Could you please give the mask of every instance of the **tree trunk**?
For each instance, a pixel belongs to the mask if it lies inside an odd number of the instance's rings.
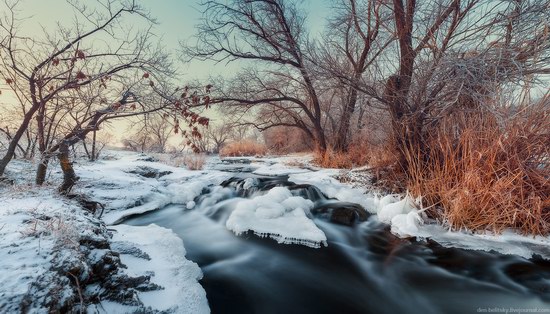
[[[355,110],[357,99],[358,94],[357,90],[354,85],[350,94],[348,101],[346,103],[340,122],[334,147],[335,150],[339,152],[347,152],[349,148],[349,136],[351,122],[351,118]]]
[[[407,101],[414,71],[414,64],[416,56],[412,43],[412,38],[413,24],[416,6],[416,0],[410,0],[406,1],[406,5],[400,0],[393,0],[393,8],[400,53],[399,73],[390,77],[386,84],[384,97],[388,104],[392,120],[392,127],[396,148],[399,154],[399,163],[403,170],[407,171],[408,167],[407,160],[407,153],[410,148],[415,148],[422,142],[418,136],[422,126],[418,124],[416,117],[413,117],[414,111],[414,106],[410,106]]]
[[[46,178],[49,161],[49,157],[43,154],[37,168],[35,182],[37,185],[41,185],[45,182]]]
[[[74,169],[70,160],[69,147],[68,143],[65,141],[60,144],[59,149],[59,153],[58,157],[63,174],[63,184],[57,189],[60,193],[65,195],[69,193],[74,185],[79,179],[76,175]]]
[[[36,118],[37,125],[38,139],[38,145],[40,156],[40,162],[37,169],[35,183],[38,185],[42,185],[45,181],[48,166],[49,162],[49,156],[46,156],[46,150],[47,146],[45,137],[44,122],[45,112],[45,108],[41,107],[38,111]]]
[[[320,124],[318,126],[316,123],[315,128],[315,134],[316,148],[319,153],[323,156],[326,154],[327,150],[327,144],[325,135],[323,130]]]
[[[4,156],[0,161],[0,176],[4,176],[3,175],[7,166],[13,157],[18,144],[21,138],[24,134],[27,129],[34,114],[38,110],[39,106],[35,105],[35,106],[31,107],[29,111],[26,113],[22,122],[15,134],[13,136],[8,146],[8,148]]]
[[[83,147],[85,151],[86,155],[91,162],[92,160],[92,155],[91,155],[89,150],[88,149],[86,142],[87,141],[83,141]]]
[[[93,130],[92,139],[91,157],[90,161],[92,161],[92,162],[96,160],[96,137],[97,129],[95,129]]]

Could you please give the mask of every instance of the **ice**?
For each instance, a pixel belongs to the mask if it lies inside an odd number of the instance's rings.
[[[278,243],[289,244],[299,244],[317,248],[322,245],[326,245],[326,236],[305,213],[313,207],[312,202],[300,197],[294,196],[286,187],[275,187],[266,194],[243,200],[238,203],[226,222],[226,227],[238,235],[246,232],[251,231],[260,236],[274,238]]]
[[[341,201],[356,203],[360,205],[368,211],[372,213],[377,213],[378,209],[378,200],[376,196],[365,188],[355,188],[340,182],[337,179],[333,178],[339,174],[339,170],[335,169],[322,169],[314,172],[298,173],[289,175],[289,180],[297,184],[309,184],[315,186],[328,197],[337,199]]]
[[[242,188],[246,190],[257,185],[257,180],[254,178],[246,178],[242,187]]]
[[[195,198],[200,195],[206,187],[219,184],[230,177],[230,174],[214,170],[202,171],[193,171],[178,167],[169,166],[158,162],[144,160],[144,156],[140,154],[127,152],[111,152],[112,156],[109,160],[102,160],[92,163],[86,162],[75,165],[75,170],[81,178],[74,190],[90,196],[92,200],[102,203],[107,207],[104,216],[104,221],[108,224],[114,224],[122,221],[125,217],[159,209],[169,204],[191,205]],[[148,178],[143,176],[143,171],[136,171],[136,169],[145,169],[149,172],[158,173],[169,173],[160,177]]]
[[[257,169],[253,172],[254,174],[272,176],[289,175],[287,174],[305,173],[310,172],[310,170],[287,166],[283,164],[279,163],[277,163],[273,165],[263,166]]]
[[[378,206],[380,209],[392,203],[398,202],[400,199],[398,195],[392,194],[388,194],[390,195],[386,195],[381,198],[378,203]]]
[[[385,197],[380,201],[379,209],[378,214],[378,219],[382,222],[387,223],[391,223],[393,218],[398,215],[405,214],[405,215],[415,210],[416,208],[415,202],[409,195],[404,198],[396,202],[392,202]],[[392,198],[392,201],[396,199]]]
[[[281,203],[287,211],[291,211],[295,208],[301,208],[305,210],[309,210],[309,209],[313,208],[313,203],[311,200],[305,199],[302,197],[295,196],[291,196],[286,199]]]
[[[280,204],[276,203],[271,203],[273,204],[266,204],[265,206],[257,207],[256,211],[255,212],[256,217],[266,219],[270,219],[279,217],[283,216],[286,211],[284,206]]]
[[[417,211],[414,210],[406,214],[399,214],[395,216],[391,219],[391,232],[400,236],[405,237],[413,235],[418,233],[420,227],[424,222]]]

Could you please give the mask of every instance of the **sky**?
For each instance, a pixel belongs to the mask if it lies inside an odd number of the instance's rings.
[[[195,26],[200,23],[201,13],[200,0],[138,0],[151,14],[157,21],[156,33],[163,38],[163,42],[169,50],[177,54],[180,40],[187,40],[192,38],[195,33]],[[55,27],[57,22],[69,25],[74,14],[72,7],[67,4],[66,0],[21,0],[20,12],[22,16],[29,17],[22,26],[25,32],[32,33],[41,27],[48,29]],[[216,64],[205,62],[194,61],[187,64],[181,64],[183,74],[189,79],[200,78],[206,78],[210,76],[225,75],[233,73],[239,69],[237,65]],[[331,0],[301,0],[308,13],[308,24],[311,34],[318,34],[323,31],[325,24],[325,18],[329,13]],[[93,3],[93,0],[79,0],[83,3]]]

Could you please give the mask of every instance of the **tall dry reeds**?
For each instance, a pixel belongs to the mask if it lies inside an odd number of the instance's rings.
[[[408,166],[407,175],[407,187],[414,196],[423,196],[424,206],[430,206],[429,214],[446,222],[454,229],[466,229],[474,231],[490,231],[498,233],[509,227],[524,234],[547,235],[550,231],[550,106],[542,104],[535,106],[519,108],[505,118],[499,118],[497,114],[489,112],[457,113],[447,118],[431,131],[422,151],[414,147],[406,150]]]
[[[313,163],[324,168],[350,169],[367,165],[377,169],[386,167],[394,163],[395,159],[395,154],[391,152],[389,144],[372,145],[365,141],[365,142],[356,141],[350,144],[348,151],[344,152],[340,152],[329,149],[323,154],[316,152],[314,155]]]
[[[267,154],[267,149],[265,145],[256,141],[252,140],[242,140],[240,141],[232,142],[224,146],[220,151],[220,156],[236,157],[249,156],[263,156]]]

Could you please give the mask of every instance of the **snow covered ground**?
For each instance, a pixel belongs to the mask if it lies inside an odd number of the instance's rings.
[[[25,300],[33,286],[43,278],[56,275],[52,268],[55,259],[65,257],[74,253],[78,230],[84,233],[88,232],[82,217],[77,214],[78,207],[50,196],[47,189],[35,189],[31,191],[22,187],[21,190],[14,188],[2,191],[0,217],[0,276],[0,313],[13,313],[22,311],[21,305],[26,303],[29,308],[41,309],[40,304],[29,304]],[[69,288],[58,294],[67,299],[71,296],[72,292]],[[31,296],[41,300],[48,291],[43,291],[42,295]],[[47,290],[53,290],[55,285],[53,282],[50,287],[43,287]],[[58,302],[63,303],[64,299]]]
[[[200,267],[185,259],[185,250],[181,239],[169,230],[152,225],[145,227],[112,226],[108,232],[105,223],[110,224],[126,216],[159,208],[169,204],[188,204],[208,185],[220,183],[230,175],[217,171],[191,171],[178,167],[172,167],[153,161],[144,155],[124,152],[111,152],[107,158],[93,163],[82,161],[75,162],[75,170],[81,179],[72,191],[105,205],[105,212],[101,220],[94,214],[83,209],[77,201],[59,196],[53,183],[59,182],[60,174],[55,168],[47,177],[52,183],[39,188],[31,184],[35,166],[25,161],[15,161],[8,166],[8,178],[15,180],[15,185],[0,186],[0,235],[3,240],[0,245],[0,279],[4,284],[0,288],[0,313],[64,311],[68,309],[76,310],[88,299],[101,299],[99,304],[87,304],[87,313],[125,313],[146,312],[181,313],[209,313],[205,292],[197,281],[203,276]],[[118,281],[102,285],[93,273],[98,271],[96,266]],[[137,257],[131,254],[137,250],[145,255]],[[107,291],[113,286],[123,291]]]
[[[180,167],[174,167],[163,164],[145,155],[128,152],[110,152],[107,158],[93,163],[85,162],[74,167],[80,177],[80,181],[74,191],[87,195],[94,200],[100,202],[106,206],[106,212],[103,219],[107,224],[112,224],[129,215],[138,214],[161,208],[169,204],[187,204],[200,194],[204,188],[210,185],[216,185],[231,177],[228,173],[214,170],[202,171],[193,171]]]

